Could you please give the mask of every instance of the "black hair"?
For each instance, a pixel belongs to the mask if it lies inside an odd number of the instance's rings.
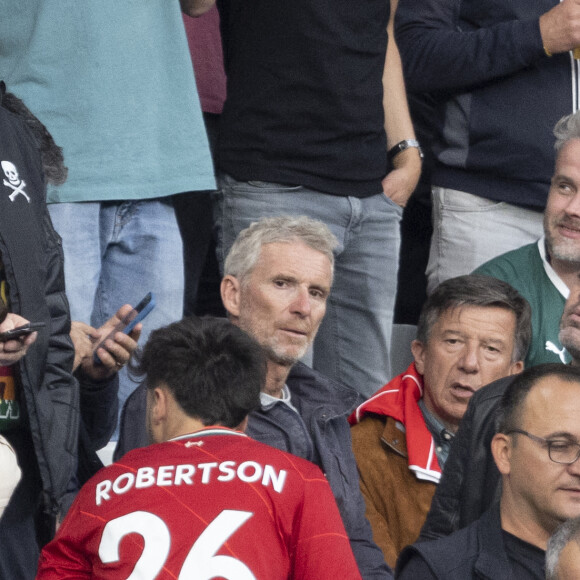
[[[526,397],[532,388],[542,379],[548,377],[556,377],[565,381],[580,383],[580,368],[558,363],[547,363],[531,367],[515,377],[508,386],[501,399],[497,421],[497,432],[506,433],[514,429],[521,428],[521,416]]]
[[[145,376],[148,390],[163,385],[170,390],[176,401],[187,415],[198,419],[205,425],[221,425],[232,428],[237,427],[251,411],[260,405],[260,392],[264,385],[266,373],[266,360],[262,349],[256,341],[226,319],[189,317],[152,332],[143,349],[138,351],[130,367],[131,374],[136,377]]]
[[[10,92],[6,92],[6,87],[4,82],[0,80],[0,105],[21,119],[30,130],[36,146],[41,156],[42,165],[44,178],[46,182],[56,185],[60,185],[66,181],[68,170],[65,166],[63,157],[62,148],[56,145],[53,138],[49,132],[39,119],[27,108],[23,101]]]

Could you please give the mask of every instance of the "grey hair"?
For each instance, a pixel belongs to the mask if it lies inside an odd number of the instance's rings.
[[[334,256],[333,251],[338,245],[337,239],[323,222],[303,216],[296,216],[282,215],[282,216],[263,218],[241,231],[237,237],[226,258],[224,266],[224,275],[231,275],[243,282],[252,271],[257,263],[263,245],[274,243],[289,243],[298,241],[313,249],[322,253],[330,260],[332,274],[334,270]]]
[[[556,124],[553,131],[556,140],[554,144],[554,148],[558,154],[567,142],[574,139],[580,139],[580,110],[575,113],[562,117]]]
[[[564,548],[569,542],[574,541],[580,546],[580,518],[572,518],[561,524],[550,538],[547,545],[546,556],[546,580],[558,580],[559,576],[558,571],[558,565],[561,553]]]
[[[418,323],[417,338],[422,344],[427,344],[433,327],[437,321],[446,311],[465,306],[494,307],[504,308],[514,313],[516,319],[515,342],[512,357],[512,362],[524,360],[530,344],[532,335],[531,322],[531,309],[529,303],[511,286],[505,282],[491,277],[472,274],[449,279],[440,284],[428,298],[422,309]]]

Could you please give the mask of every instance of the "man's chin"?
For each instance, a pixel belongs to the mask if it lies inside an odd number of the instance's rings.
[[[580,360],[580,330],[574,326],[570,325],[561,329],[559,335],[559,339],[560,343],[572,357],[576,365]]]
[[[284,349],[268,348],[268,358],[273,362],[279,365],[291,367],[297,362],[306,354],[307,348],[293,349]]]
[[[564,240],[560,239],[560,240],[552,242],[549,247],[549,251],[550,257],[565,262],[580,263],[580,241],[572,240]]]

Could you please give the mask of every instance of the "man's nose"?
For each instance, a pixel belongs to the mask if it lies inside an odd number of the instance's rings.
[[[292,311],[303,316],[309,315],[311,311],[311,307],[310,294],[307,288],[298,287],[297,291],[291,306]]]
[[[459,361],[459,365],[462,370],[466,372],[473,373],[477,372],[479,369],[479,354],[477,345],[473,345],[466,343],[460,359]]]
[[[578,477],[580,477],[580,462],[577,457],[575,461],[567,466],[567,469],[569,473]],[[580,448],[579,451],[580,453]]]
[[[575,193],[570,199],[570,200],[566,206],[565,210],[566,214],[572,217],[580,218],[580,193]]]

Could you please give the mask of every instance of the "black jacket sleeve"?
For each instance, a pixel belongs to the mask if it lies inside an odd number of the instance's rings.
[[[543,50],[538,17],[556,2],[520,3],[496,3],[484,0],[400,0],[395,19],[397,43],[401,54],[407,87],[411,92],[460,91],[515,73],[543,58],[547,58]]]
[[[397,580],[437,580],[438,576],[433,571],[427,562],[418,551],[415,551],[411,545],[405,549],[397,563],[396,576]]]
[[[478,519],[499,496],[500,477],[491,454],[490,444],[494,435],[497,412],[503,393],[513,377],[505,377],[481,389],[472,397],[453,442],[449,456],[445,464],[441,480],[437,488],[425,523],[421,531],[419,540],[430,540],[446,536]]]

